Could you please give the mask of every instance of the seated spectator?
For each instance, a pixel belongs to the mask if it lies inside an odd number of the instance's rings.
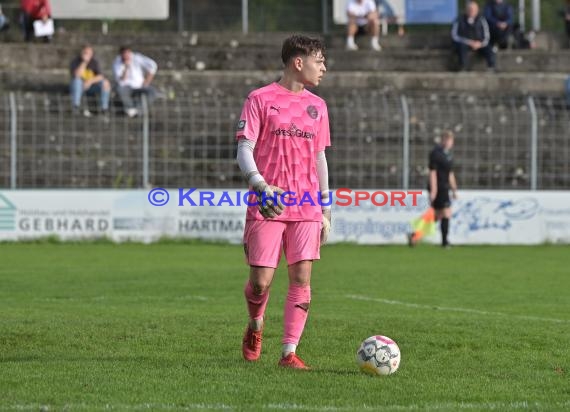
[[[79,55],[73,59],[70,65],[70,73],[72,78],[70,87],[73,109],[74,113],[80,113],[82,95],[100,95],[100,107],[103,114],[108,113],[111,87],[110,82],[103,76],[98,62],[95,58],[93,49],[90,45],[86,45],[82,49]],[[83,113],[87,117],[91,116],[91,112],[86,108]]]
[[[525,33],[522,29],[519,23],[515,23],[513,26],[513,48],[518,49],[532,49],[536,48],[536,44],[535,40],[536,34],[532,31]]]
[[[398,15],[396,10],[391,5],[388,0],[379,0],[378,4],[378,8],[380,17],[380,21],[383,27],[382,33],[383,35],[387,34],[387,24],[396,24],[398,27],[397,32],[400,37],[405,35],[405,31],[403,23],[403,19],[401,15]]]
[[[490,28],[490,40],[491,46],[497,45],[500,49],[504,49],[508,48],[509,42],[509,37],[513,28],[513,9],[511,5],[502,0],[491,0],[487,2],[484,11],[484,15]]]
[[[38,20],[47,21],[51,16],[51,9],[49,0],[21,0],[22,22],[24,33],[26,43],[27,42],[31,41],[34,36],[34,22]],[[51,39],[50,35],[43,37],[44,42],[49,42]]]
[[[348,24],[347,27],[347,50],[358,50],[358,47],[355,42],[355,36],[367,33],[371,36],[371,46],[373,50],[380,51],[381,47],[379,43],[379,20],[377,8],[375,0],[349,0],[347,7]]]
[[[473,51],[483,55],[485,58],[489,69],[495,71],[495,55],[489,43],[490,39],[489,28],[487,23],[483,16],[479,15],[479,7],[476,1],[468,1],[465,13],[458,17],[453,24],[452,29],[452,37],[457,54],[459,58],[459,67],[460,71],[466,70],[470,51]]]
[[[2,10],[2,6],[0,4],[0,32],[5,31],[9,29],[9,19],[3,14]]]
[[[157,95],[156,91],[151,85],[154,77],[157,71],[157,65],[155,61],[148,57],[142,54],[133,52],[129,46],[122,46],[119,51],[119,56],[116,57],[113,64],[113,73],[118,86],[117,90],[122,102],[125,112],[129,117],[133,117],[137,116],[139,111],[135,106],[133,98],[136,95],[146,94],[149,104],[153,101]]]

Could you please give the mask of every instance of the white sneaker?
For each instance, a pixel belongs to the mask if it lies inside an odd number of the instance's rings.
[[[347,50],[351,51],[355,51],[359,49],[359,47],[354,43],[347,43],[346,48]]]
[[[92,113],[87,109],[84,109],[82,113],[84,117],[92,117]]]
[[[371,46],[373,50],[377,51],[381,51],[382,49],[381,45],[380,45],[378,40],[377,38],[373,38],[371,42]]]
[[[127,116],[131,118],[135,117],[139,114],[138,109],[134,108],[130,108],[126,110],[126,112]]]

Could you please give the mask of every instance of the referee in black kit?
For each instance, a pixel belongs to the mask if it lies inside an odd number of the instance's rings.
[[[444,131],[441,139],[441,143],[435,146],[431,152],[429,158],[429,179],[428,188],[431,204],[435,211],[435,217],[436,221],[441,221],[442,246],[448,249],[449,245],[448,239],[449,223],[451,216],[451,202],[449,192],[451,189],[453,199],[457,199],[457,183],[452,169],[453,163],[453,158],[451,150],[454,144],[454,134],[450,131]]]

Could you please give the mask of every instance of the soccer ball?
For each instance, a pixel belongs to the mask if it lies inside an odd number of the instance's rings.
[[[368,374],[375,375],[390,375],[397,371],[400,364],[400,351],[398,345],[393,340],[386,336],[376,335],[365,339],[360,346],[356,354],[356,361],[362,371]]]

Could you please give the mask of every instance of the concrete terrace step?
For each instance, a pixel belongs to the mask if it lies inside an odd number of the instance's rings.
[[[386,72],[381,71],[373,72],[343,72],[330,70],[319,89],[330,91],[337,89],[343,94],[346,90],[373,89],[385,91],[462,91],[474,93],[499,93],[511,95],[528,94],[562,96],[565,89],[566,73],[503,73],[495,74],[435,72],[416,73]],[[190,94],[196,91],[218,90],[224,93],[236,93],[244,95],[249,91],[278,79],[281,71],[184,71],[160,70],[155,80],[155,85],[171,94]],[[0,90],[47,91],[68,93],[69,72],[63,68],[50,70],[16,71],[0,71]]]
[[[63,32],[56,35],[53,43],[75,48],[87,43],[97,46],[111,45],[116,48],[123,44],[129,44],[135,47],[161,46],[180,47],[194,46],[215,47],[241,46],[246,47],[273,47],[280,48],[283,40],[292,33],[276,32],[243,34],[238,32],[144,32],[137,33],[131,32],[112,32],[106,35],[99,32]],[[387,49],[448,49],[450,44],[450,34],[448,28],[433,31],[420,33],[409,33],[402,37],[392,34],[381,37],[381,43]],[[567,39],[562,35],[555,33],[538,33],[536,37],[537,46],[541,49],[550,50],[556,50],[568,47]],[[324,38],[327,48],[338,49],[343,49],[345,45],[345,36],[343,31],[325,35],[321,33],[303,33],[309,36]],[[15,29],[3,35],[4,41],[13,42],[21,42],[21,33]],[[364,45],[366,41],[364,36],[357,39],[359,43]]]
[[[181,49],[169,46],[143,46],[135,49],[155,59],[161,69],[182,70],[195,70],[202,67],[206,70],[281,70],[280,50],[268,47],[189,47]],[[453,70],[455,57],[450,50],[388,50],[379,53],[367,50],[354,52],[334,49],[328,52],[327,64],[330,71],[362,71],[443,72]],[[63,45],[39,45],[5,44],[0,55],[0,69],[6,70],[27,71],[42,69],[66,68],[71,60],[76,54],[76,50]],[[552,52],[523,50],[501,51],[498,56],[499,69],[505,73],[540,72],[561,73],[567,71],[570,66],[570,51]],[[117,52],[116,46],[98,46],[95,52],[103,67],[108,70]],[[484,71],[485,67],[481,59],[473,58],[475,70]]]

